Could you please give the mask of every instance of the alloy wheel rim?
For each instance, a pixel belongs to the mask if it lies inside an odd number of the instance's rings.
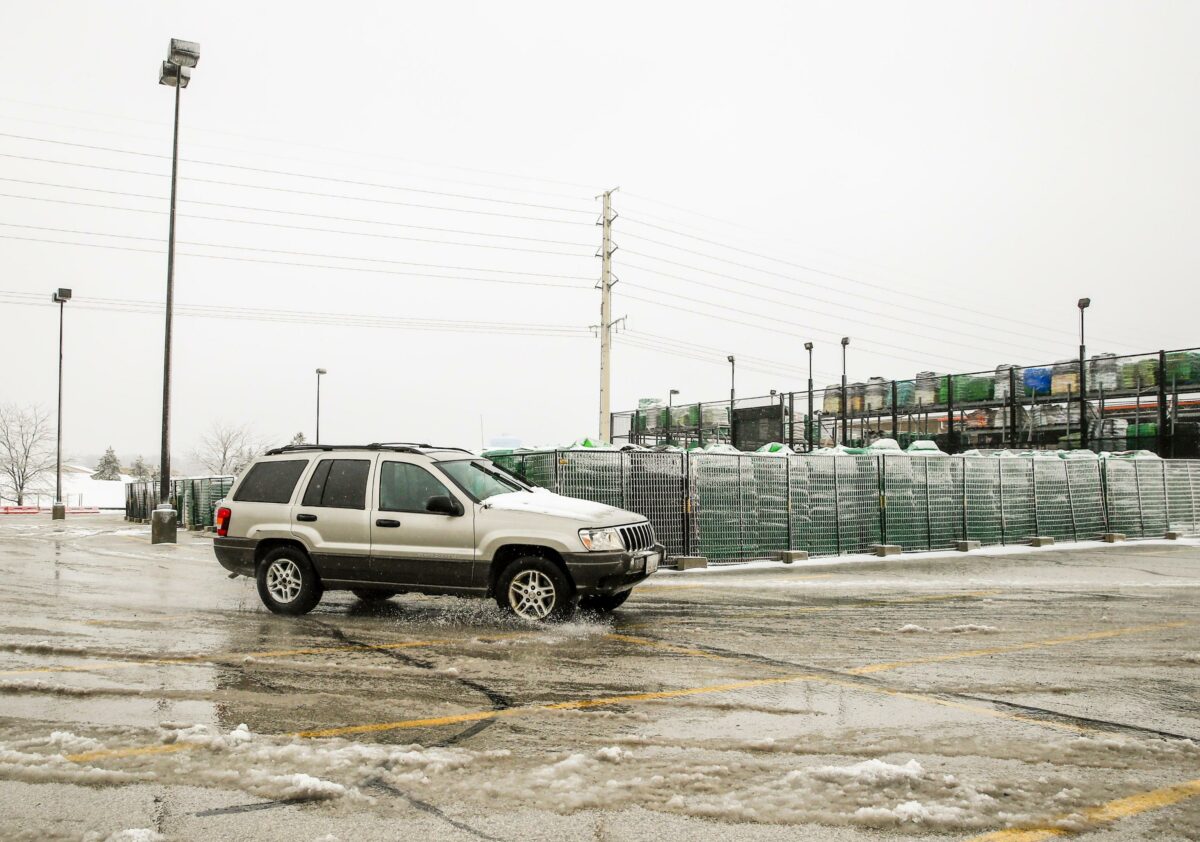
[[[557,597],[556,590],[553,583],[547,575],[538,570],[526,570],[516,575],[511,582],[508,591],[509,603],[515,613],[522,618],[539,620],[547,617],[554,608]]]
[[[273,562],[268,569],[266,576],[267,590],[278,603],[290,603],[299,595],[302,585],[302,576],[299,568],[294,561],[287,559],[280,559]]]

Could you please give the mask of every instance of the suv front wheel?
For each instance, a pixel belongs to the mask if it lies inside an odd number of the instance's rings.
[[[323,595],[323,587],[307,555],[302,551],[292,547],[279,547],[268,552],[259,566],[256,579],[261,600],[272,613],[292,615],[306,614],[317,605]]]
[[[538,621],[559,620],[568,617],[574,608],[571,602],[572,588],[569,580],[562,570],[552,562],[539,556],[525,556],[515,560],[504,569],[497,582],[496,599],[499,606],[523,619]]]

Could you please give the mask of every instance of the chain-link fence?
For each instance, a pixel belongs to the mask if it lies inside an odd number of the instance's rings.
[[[707,452],[560,450],[491,455],[494,462],[537,485],[562,494],[637,512],[649,519],[669,556],[702,555],[715,564],[769,557],[782,550],[804,550],[814,556],[861,553],[880,543],[900,545],[905,550],[943,550],[966,538],[986,545],[1019,544],[1039,535],[1063,541],[1096,540],[1109,530],[1133,537],[1160,537],[1170,529],[1188,535],[1200,535],[1200,461],[1147,459],[1093,458],[876,455],[779,455]],[[212,525],[215,503],[230,491],[232,476],[173,480],[172,501],[188,529]],[[126,516],[147,521],[157,500],[157,482],[134,482],[126,486]]]
[[[232,476],[209,477],[177,479],[171,481],[171,495],[169,501],[178,514],[180,525],[190,529],[201,529],[213,525],[215,516],[215,504],[228,494],[234,480]],[[159,499],[160,485],[156,480],[130,482],[126,484],[126,519],[138,521],[149,521]]]
[[[670,555],[702,555],[715,564],[768,557],[782,550],[804,550],[815,556],[863,552],[880,543],[897,544],[906,550],[947,549],[964,538],[992,545],[1023,543],[1036,536],[1049,536],[1061,541],[1096,540],[1109,530],[1135,537],[1162,536],[1168,529],[1200,535],[1200,461],[1037,457],[915,456],[905,454],[781,455],[709,452],[573,451],[521,453],[496,458],[512,470],[514,463],[556,465],[548,489],[621,507],[647,516]]]

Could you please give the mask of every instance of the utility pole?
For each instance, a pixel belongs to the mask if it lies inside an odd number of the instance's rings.
[[[612,318],[612,289],[615,282],[612,272],[612,255],[616,249],[612,241],[612,224],[616,217],[612,210],[611,195],[617,188],[602,193],[602,216],[598,223],[602,229],[602,243],[598,255],[603,263],[599,285],[601,292],[601,313],[599,331],[601,345],[600,376],[599,438],[603,442],[611,442],[611,416],[610,412],[612,327],[619,321]]]

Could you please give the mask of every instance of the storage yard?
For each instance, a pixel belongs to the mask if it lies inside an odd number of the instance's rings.
[[[344,593],[331,595],[306,619],[273,616],[260,606],[251,581],[225,579],[204,536],[181,533],[180,545],[146,545],[146,529],[103,514],[57,522],[15,515],[0,521],[0,567],[6,616],[0,627],[0,786],[6,839],[101,839],[120,830],[178,838],[295,839],[600,839],[662,836],[717,840],[1028,839],[1093,829],[1099,837],[1177,842],[1200,835],[1198,623],[1200,546],[1186,540],[1014,548],[881,559],[862,556],[805,565],[764,565],[657,574],[609,619],[581,616],[558,626],[528,626],[506,618],[490,603],[411,595],[370,607]],[[1040,835],[988,835],[1009,826]]]
[[[917,440],[935,441],[945,452],[958,453],[974,449],[1081,449],[1079,360],[1035,366],[998,365],[995,371],[955,374],[920,371],[913,379],[891,381],[876,377],[846,385],[844,414],[842,386],[789,391],[768,396],[666,406],[657,398],[644,399],[637,410],[613,413],[613,442],[689,448],[724,443],[748,452],[775,440],[801,452],[840,444],[861,447],[881,438],[894,438],[905,447]],[[1088,429],[1087,449],[1098,451],[1149,450],[1165,457],[1200,457],[1200,351],[1190,349],[1129,356],[1102,354],[1090,357],[1084,367]]]

